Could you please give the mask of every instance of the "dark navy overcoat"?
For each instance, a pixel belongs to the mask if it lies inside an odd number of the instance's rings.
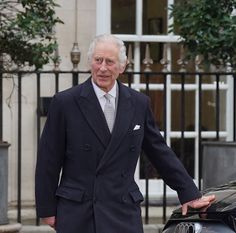
[[[145,95],[129,88],[119,82],[119,95],[115,125],[111,136],[101,107],[92,86],[91,79],[87,79],[84,83],[65,91],[60,92],[53,97],[49,112],[39,145],[36,169],[36,208],[38,217],[56,216],[56,227],[58,233],[143,233],[140,204],[144,199],[134,179],[134,174],[137,162],[141,152],[143,150],[164,180],[172,189],[176,190],[181,203],[200,197],[200,193],[176,156],[166,144],[157,127],[151,110],[149,98]]]

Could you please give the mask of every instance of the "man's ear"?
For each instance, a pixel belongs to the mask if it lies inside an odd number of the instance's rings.
[[[124,64],[120,64],[120,72],[118,73],[122,74],[125,70],[128,62],[127,60]]]

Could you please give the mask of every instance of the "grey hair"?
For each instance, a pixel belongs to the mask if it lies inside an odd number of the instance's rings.
[[[91,65],[92,59],[94,52],[95,49],[97,44],[103,42],[101,43],[109,42],[113,42],[119,49],[119,61],[121,66],[125,66],[127,61],[126,50],[126,48],[123,41],[115,36],[110,34],[103,34],[95,37],[93,41],[91,43],[87,54],[88,58],[88,62],[90,66]]]

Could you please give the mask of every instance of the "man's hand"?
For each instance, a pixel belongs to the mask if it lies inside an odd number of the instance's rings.
[[[198,209],[199,208],[207,207],[211,205],[211,203],[215,201],[215,195],[210,195],[208,196],[203,196],[200,198],[186,203],[182,205],[182,215],[186,215],[188,211],[188,206],[192,208]]]
[[[51,216],[51,217],[42,218],[42,222],[45,224],[46,224],[55,229],[56,220],[55,216]]]

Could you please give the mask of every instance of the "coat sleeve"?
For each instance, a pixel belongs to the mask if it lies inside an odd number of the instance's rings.
[[[52,100],[47,118],[42,134],[39,144],[37,156],[36,170],[35,177],[35,187],[36,207],[37,217],[47,217],[56,215],[56,210],[57,200],[55,194],[58,184],[64,156],[65,152],[65,122],[63,109],[61,100],[55,96],[54,96]]]
[[[144,135],[143,145],[143,149],[145,153],[151,162],[158,171],[163,179],[167,184],[169,186],[177,192],[179,199],[182,205],[187,202],[201,197],[201,195],[198,189],[182,164],[178,158],[172,150],[167,145],[158,128],[155,123],[154,117],[150,105],[149,99],[148,102],[146,112],[145,128]]]

